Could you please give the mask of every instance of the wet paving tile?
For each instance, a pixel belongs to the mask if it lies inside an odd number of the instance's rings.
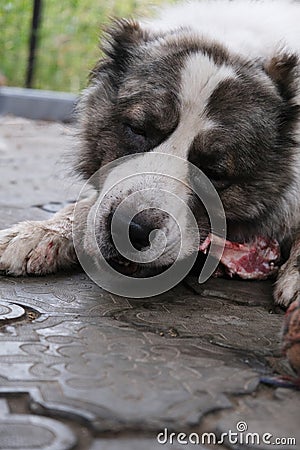
[[[280,334],[283,312],[274,310],[272,299],[272,283],[213,279],[200,286],[192,275],[183,283],[165,294],[149,299],[134,299],[119,297],[103,291],[78,269],[71,272],[44,277],[0,277],[0,449],[42,449],[143,450],[195,448],[193,444],[167,443],[163,445],[157,442],[157,434],[166,428],[171,432],[194,433],[212,432],[219,436],[226,430],[235,429],[237,421],[245,421],[256,433],[271,432],[281,436],[296,435],[298,443],[289,449],[299,448],[298,419],[300,404],[299,392],[264,387],[259,382],[260,375],[281,367]],[[59,158],[67,148],[66,138],[61,125],[34,122],[11,118],[1,118],[0,130],[6,145],[1,155],[5,164],[1,166],[1,192],[8,194],[0,199],[0,223],[1,229],[23,219],[41,219],[49,217],[51,208],[75,198],[77,187],[70,193],[51,180]],[[200,449],[255,448],[242,446],[237,447],[226,439],[222,444],[196,446]],[[48,163],[41,171],[28,173],[31,161],[38,166]],[[9,188],[16,173],[14,167],[18,167],[18,183]],[[34,187],[37,183],[43,187],[37,192]],[[36,164],[38,151],[43,153]],[[22,132],[28,136],[22,141]]]

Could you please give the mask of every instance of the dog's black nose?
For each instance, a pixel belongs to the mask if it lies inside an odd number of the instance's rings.
[[[153,228],[147,225],[146,221],[141,219],[141,218],[137,216],[129,223],[129,238],[133,246],[138,250],[142,250],[150,245],[149,235]],[[118,234],[124,232],[124,228],[128,227],[128,218],[119,213],[114,226],[114,233]],[[110,214],[109,219],[109,227],[112,220],[113,214]]]
[[[151,228],[142,223],[138,223],[137,221],[132,220],[129,227],[129,234],[130,240],[133,246],[138,250],[143,250],[141,249],[148,247],[150,244],[149,237],[150,231],[151,233]]]

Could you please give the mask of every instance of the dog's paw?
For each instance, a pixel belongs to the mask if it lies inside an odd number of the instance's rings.
[[[23,222],[14,226],[9,229],[0,231],[0,272],[10,275],[16,276],[33,274],[38,275],[42,275],[55,272],[61,267],[70,265],[76,261],[76,258],[72,242],[47,226],[47,221],[43,222]]]
[[[300,300],[300,255],[296,258],[291,257],[280,269],[278,274],[278,278],[276,283],[274,293],[275,303],[282,306],[288,307],[293,301]]]

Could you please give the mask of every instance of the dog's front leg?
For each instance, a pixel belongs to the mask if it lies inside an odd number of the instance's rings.
[[[290,303],[296,300],[300,300],[300,231],[298,234],[293,244],[291,251],[290,256],[286,263],[280,268],[274,292],[275,302],[280,305],[287,307]]]
[[[72,233],[75,203],[66,207],[54,215],[51,219],[42,221],[31,221],[21,222],[8,229],[0,230],[0,271],[5,274],[17,276],[30,274],[37,275],[43,275],[56,272],[60,269],[67,268],[77,263],[77,259],[73,244]],[[80,221],[84,228],[89,210],[94,202],[94,198],[79,201],[76,205],[76,217],[80,217]]]

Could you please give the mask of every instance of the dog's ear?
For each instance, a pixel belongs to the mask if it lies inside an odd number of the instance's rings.
[[[119,74],[125,71],[130,63],[130,59],[135,53],[138,47],[150,40],[156,39],[155,37],[150,35],[150,33],[142,28],[138,22],[131,20],[122,19],[120,20],[114,20],[110,26],[104,30],[104,36],[102,36],[100,48],[104,55],[98,62],[91,72],[90,75],[90,81],[98,77],[101,73],[109,71],[110,73]]]
[[[106,37],[102,44],[102,49],[106,56],[117,62],[121,62],[127,59],[133,53],[137,46],[150,39],[149,33],[141,27],[139,23],[133,20],[122,19],[120,20],[115,20],[106,30]]]
[[[278,111],[279,117],[279,134],[283,143],[294,144],[295,131],[298,127],[300,112],[300,108],[297,100],[296,100],[299,93],[299,79],[300,75],[299,68],[300,63],[299,58],[296,54],[282,53],[273,57],[265,64],[265,70],[276,86],[283,101],[282,108]]]
[[[297,88],[297,78],[300,76],[299,71],[300,64],[299,57],[295,54],[285,53],[281,53],[274,56],[269,60],[265,63],[264,67],[265,71],[273,81],[277,87],[280,94],[285,100],[290,100],[295,97]]]

